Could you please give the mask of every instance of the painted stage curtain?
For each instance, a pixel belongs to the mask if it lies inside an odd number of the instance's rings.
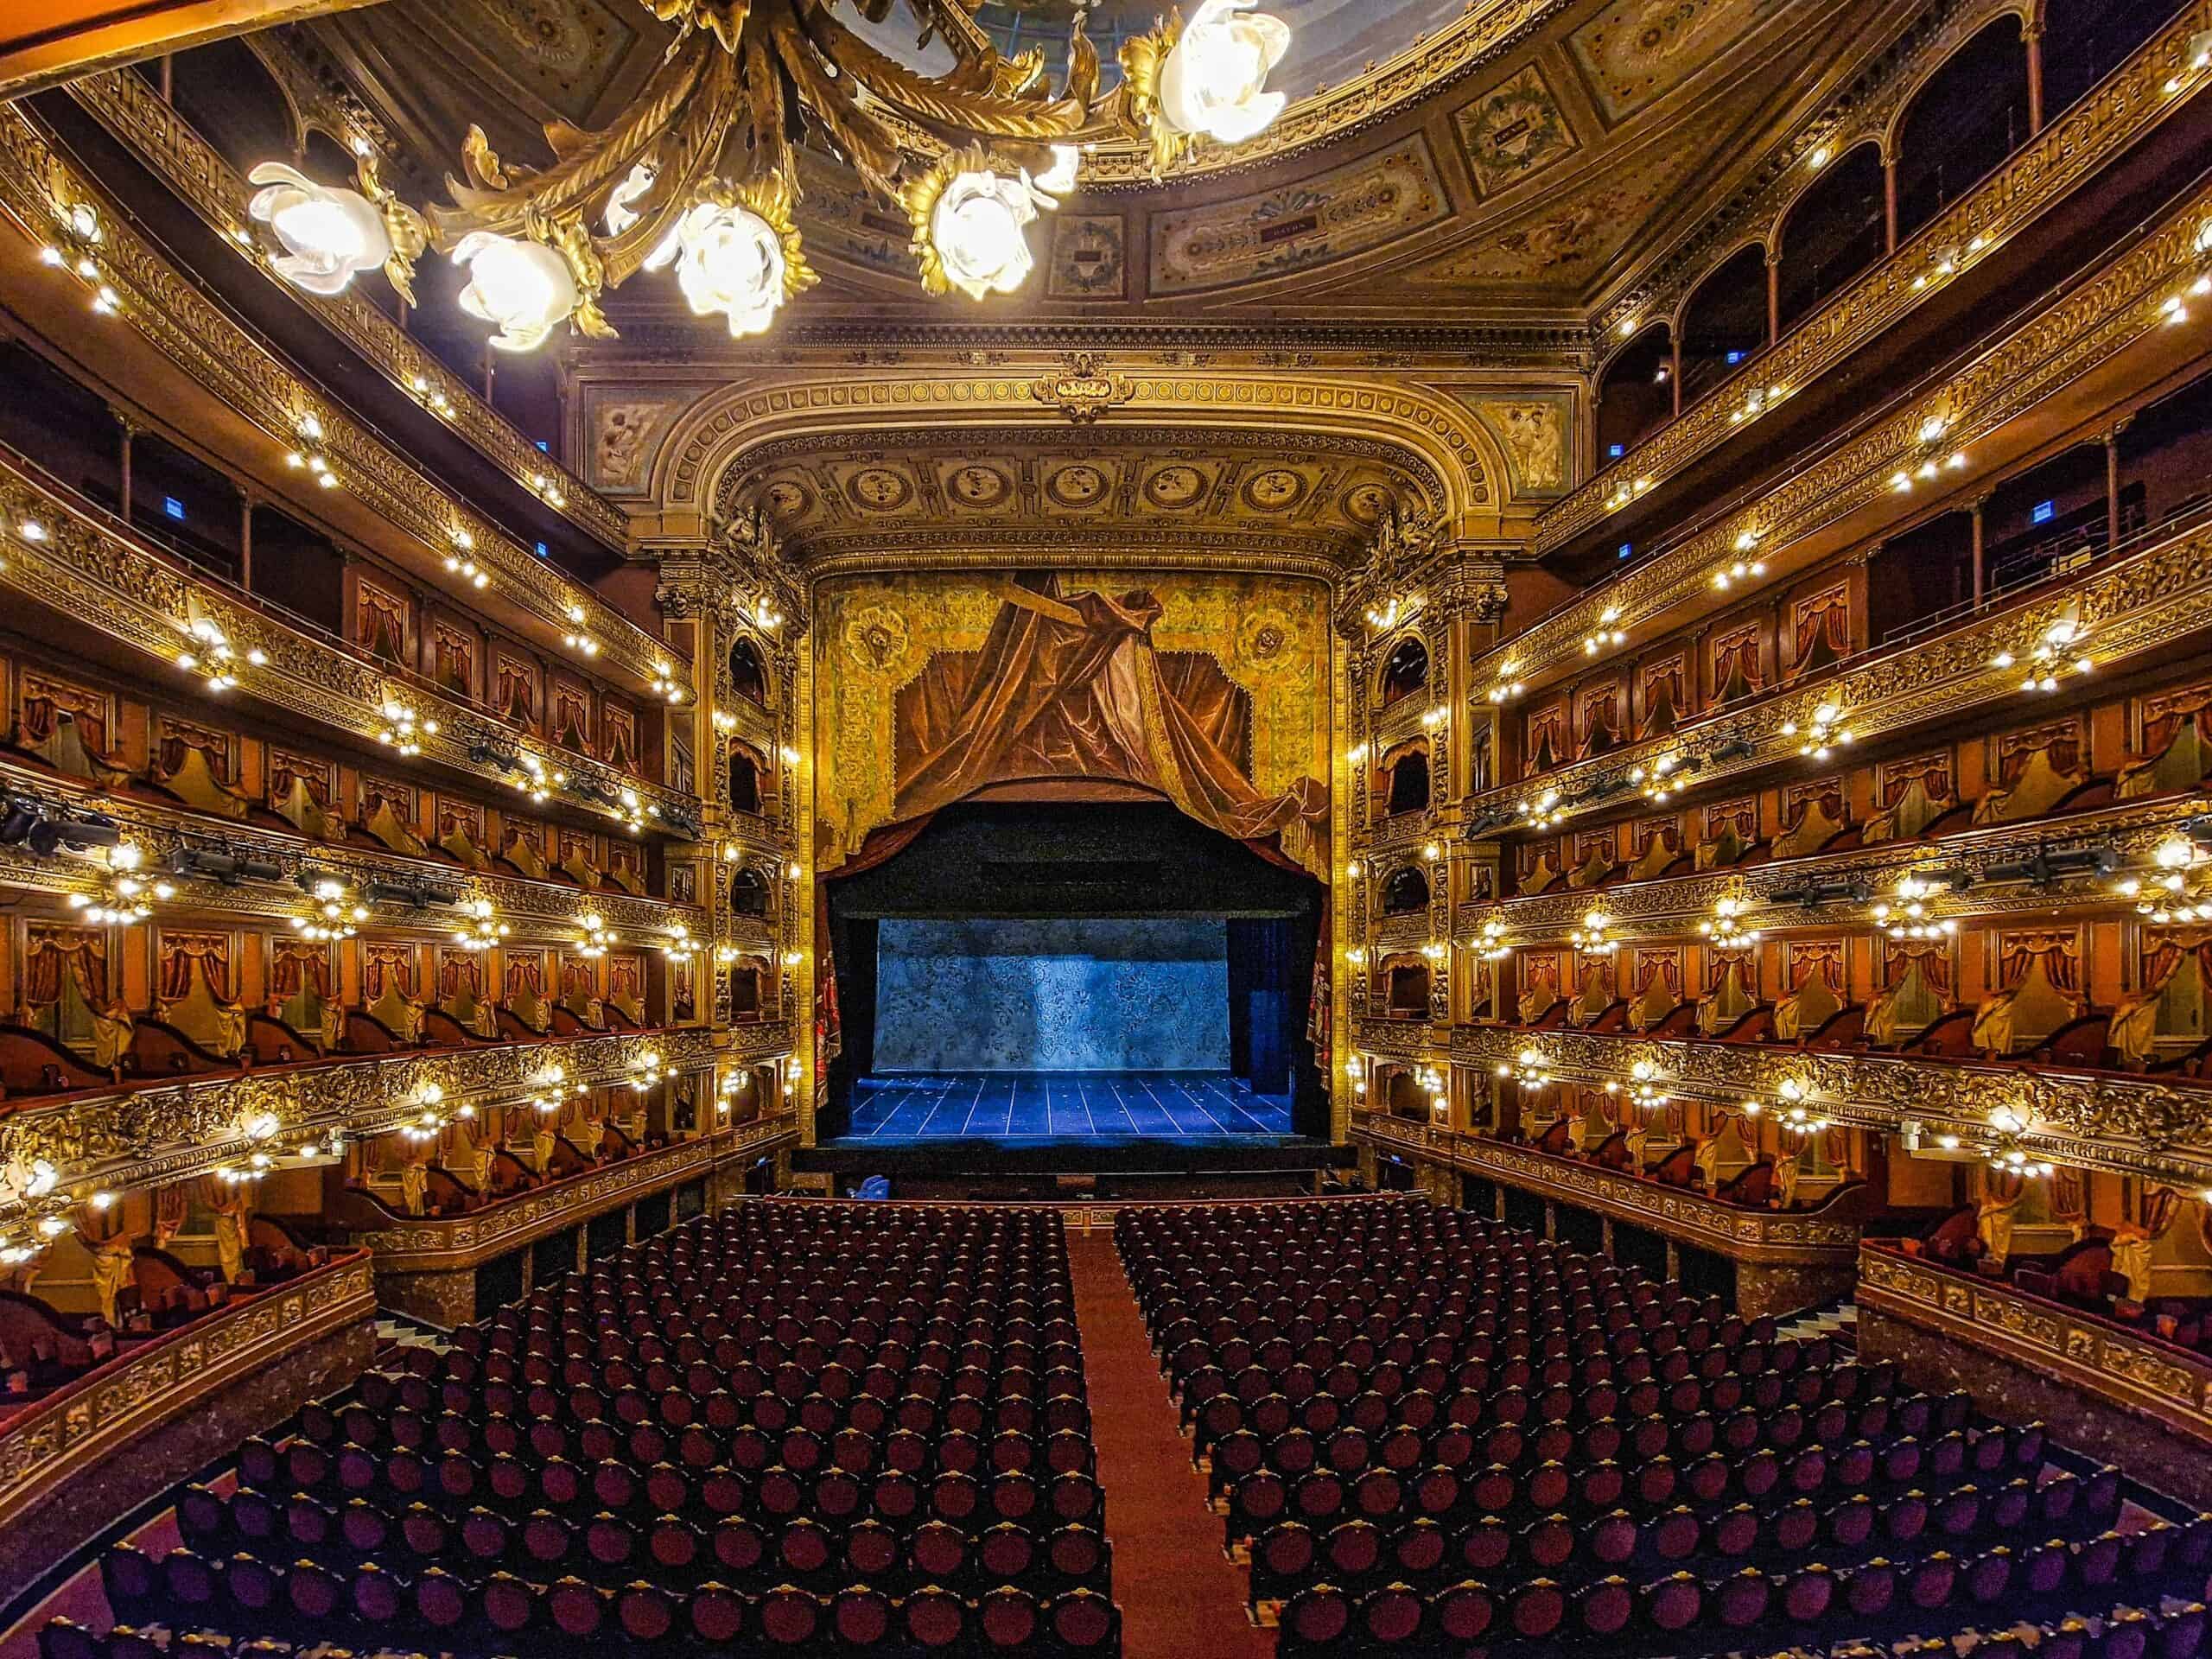
[[[1281,796],[1265,797],[1245,776],[1230,746],[1249,725],[1244,695],[1214,665],[1187,653],[1163,657],[1149,635],[1163,608],[1149,592],[1082,592],[1064,599],[1050,575],[1002,588],[1004,601],[979,652],[937,654],[898,700],[896,749],[900,760],[895,814],[900,821],[927,815],[992,784],[1042,778],[1087,778],[1120,780],[1157,790],[1192,817],[1240,841],[1281,834],[1287,851],[1316,874],[1325,869],[1326,789],[1318,779],[1301,779]]]

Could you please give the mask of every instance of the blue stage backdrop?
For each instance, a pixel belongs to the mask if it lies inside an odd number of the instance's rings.
[[[886,918],[879,931],[874,1060],[876,1072],[1227,1071],[1230,1060],[1228,1007],[1227,923],[1220,919],[1104,918],[923,920]]]

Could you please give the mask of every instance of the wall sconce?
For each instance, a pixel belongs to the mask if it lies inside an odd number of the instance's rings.
[[[479,898],[465,902],[462,907],[467,919],[452,933],[454,942],[463,949],[474,952],[489,949],[510,933],[510,925],[497,919],[492,900]]]
[[[1849,745],[1853,740],[1853,733],[1840,724],[1845,712],[1839,704],[1826,701],[1814,709],[1809,724],[1797,747],[1800,755],[1823,761],[1828,759],[1834,746]],[[1783,722],[1779,734],[1786,739],[1800,739],[1800,729],[1796,721]]]
[[[384,723],[378,733],[378,741],[404,756],[411,757],[421,753],[421,737],[436,734],[440,728],[435,719],[419,718],[413,710],[395,701],[386,701],[380,710]]]

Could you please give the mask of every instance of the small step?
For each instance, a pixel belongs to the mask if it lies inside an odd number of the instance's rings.
[[[1847,1297],[1828,1305],[1794,1315],[1777,1323],[1777,1337],[1806,1341],[1826,1338],[1840,1344],[1855,1347],[1856,1303]]]

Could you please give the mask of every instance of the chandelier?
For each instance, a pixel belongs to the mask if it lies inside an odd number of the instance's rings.
[[[449,205],[416,211],[384,184],[368,144],[357,141],[356,188],[323,184],[281,162],[257,165],[251,212],[284,247],[271,267],[302,290],[331,296],[378,266],[411,303],[415,262],[433,247],[467,269],[462,309],[495,326],[494,347],[527,352],[566,321],[587,336],[613,337],[601,299],[638,271],[669,269],[694,314],[723,315],[733,336],[765,331],[784,302],[816,282],[795,223],[797,143],[813,136],[849,163],[870,189],[904,211],[925,289],[982,297],[1018,289],[1033,265],[1025,228],[1075,188],[1082,150],[1116,136],[1147,147],[1155,179],[1187,157],[1200,139],[1232,146],[1262,132],[1287,101],[1264,84],[1289,47],[1290,29],[1247,0],[1202,0],[1186,25],[1177,13],[1121,46],[1122,83],[1102,97],[1097,53],[1084,34],[1090,0],[1077,3],[1062,87],[1046,86],[1041,50],[1002,57],[957,0],[915,0],[925,31],[951,50],[953,67],[930,75],[884,54],[831,15],[828,0],[640,0],[677,35],[636,99],[607,127],[589,132],[560,123],[545,129],[554,162],[540,169],[503,161],[478,126],[470,127]],[[856,0],[864,16],[882,22],[891,0]]]

